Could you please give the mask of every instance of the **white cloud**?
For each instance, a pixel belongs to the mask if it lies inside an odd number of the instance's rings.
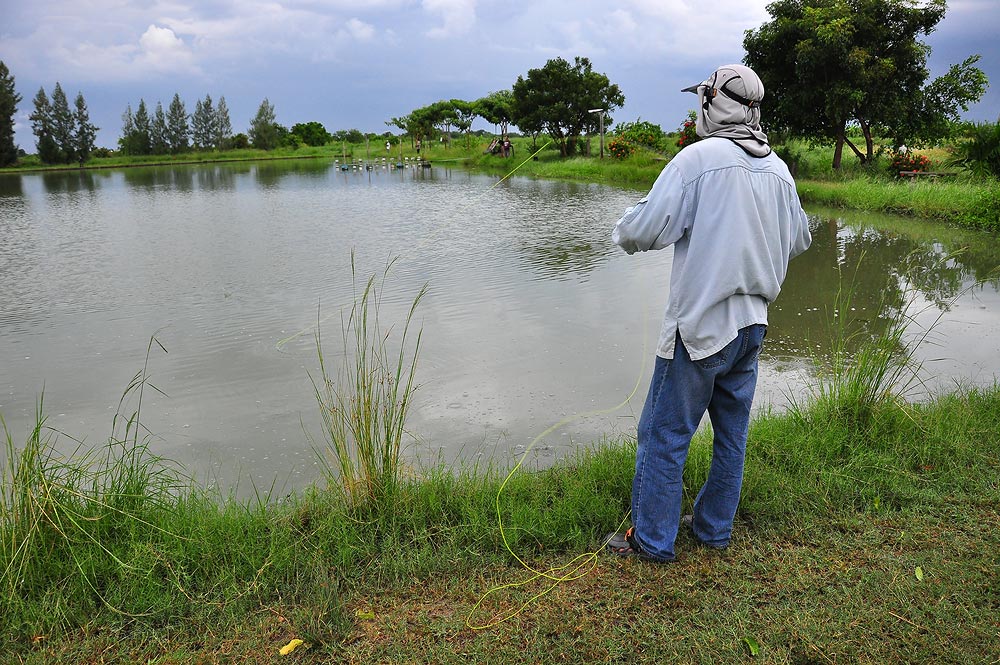
[[[346,22],[345,27],[348,34],[354,39],[358,41],[368,41],[372,40],[375,34],[375,28],[370,24],[355,18],[351,18]]]
[[[442,39],[467,33],[474,26],[476,19],[476,0],[422,0],[422,6],[428,12],[441,14],[443,25],[427,31],[426,35],[431,38]]]
[[[139,52],[134,62],[138,74],[153,72],[169,74],[200,74],[194,55],[188,46],[169,28],[161,27],[151,24],[139,39]]]

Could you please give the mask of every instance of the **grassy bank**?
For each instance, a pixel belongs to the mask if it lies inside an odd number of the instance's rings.
[[[0,174],[72,171],[127,168],[149,166],[171,166],[234,162],[298,159],[342,159],[342,147],[329,145],[320,147],[283,148],[270,151],[251,149],[232,150],[220,152],[216,151],[195,151],[178,154],[133,156],[119,155],[90,158],[83,167],[73,164],[51,165],[43,164],[34,156],[23,157],[16,166],[0,168]]]
[[[993,232],[1000,232],[1000,183],[965,181],[939,182],[902,182],[860,177],[844,181],[798,180],[797,185],[803,203],[926,218]]]
[[[375,499],[353,498],[330,485],[290,496],[238,501],[197,486],[147,449],[137,417],[117,419],[109,444],[67,458],[56,453],[41,418],[23,446],[7,437],[8,460],[0,507],[0,650],[11,663],[106,663],[277,662],[280,648],[294,638],[305,641],[287,662],[523,662],[608,662],[626,658],[712,662],[745,661],[753,651],[760,662],[994,662],[1000,631],[1000,481],[1000,387],[961,390],[925,404],[905,404],[884,391],[858,391],[850,372],[786,414],[764,413],[752,425],[743,499],[731,548],[723,553],[698,547],[686,533],[678,541],[679,562],[665,567],[579,555],[599,550],[601,537],[626,520],[635,445],[629,440],[608,442],[546,471],[517,473],[504,485],[505,471],[486,467],[428,468]],[[688,502],[707,474],[711,440],[703,434],[695,440],[684,479]],[[555,585],[533,577],[520,562],[558,578],[580,565],[579,579]],[[510,620],[482,630],[472,629],[506,616]]]
[[[733,544],[724,554],[697,547],[686,534],[679,541],[680,562],[665,568],[599,558],[584,578],[562,584],[497,627],[479,631],[466,627],[511,611],[547,586],[540,581],[494,594],[475,610],[483,593],[530,576],[508,553],[497,530],[495,501],[502,474],[490,470],[428,471],[421,480],[403,484],[391,507],[346,504],[335,491],[317,490],[283,500],[236,503],[177,481],[140,447],[110,449],[111,463],[95,475],[56,458],[34,438],[14,465],[20,481],[6,498],[3,527],[2,650],[26,662],[273,662],[280,647],[295,637],[309,645],[292,655],[295,662],[515,662],[532,653],[535,661],[606,662],[629,654],[691,662],[743,661],[753,641],[766,662],[992,662],[999,634],[1000,452],[995,425],[1000,416],[1000,389],[962,391],[926,405],[884,408],[867,414],[866,424],[832,421],[829,408],[760,418],[753,425],[745,491]],[[499,499],[509,547],[532,566],[545,570],[599,547],[600,536],[616,527],[627,511],[633,448],[614,442],[549,471],[516,475]],[[708,441],[698,439],[685,483],[689,497],[707,473]]]

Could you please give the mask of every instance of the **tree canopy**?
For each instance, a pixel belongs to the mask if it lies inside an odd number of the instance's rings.
[[[90,123],[89,114],[82,93],[78,93],[73,111],[61,86],[57,81],[53,90],[51,102],[44,89],[40,88],[33,101],[35,109],[31,115],[32,129],[37,141],[36,146],[38,157],[43,163],[52,164],[78,162],[81,166],[93,150],[97,128]],[[132,122],[131,113],[128,120]]]
[[[191,130],[192,142],[195,148],[202,149],[210,149],[215,147],[217,132],[216,123],[217,119],[212,100],[210,95],[206,95],[205,100],[197,100],[194,112],[192,116]]]
[[[167,111],[167,141],[170,151],[175,154],[187,151],[189,147],[189,137],[190,131],[186,106],[176,92]]]
[[[986,76],[974,66],[979,56],[971,58],[925,87],[929,74],[926,63],[930,48],[916,39],[933,31],[945,14],[946,0],[930,0],[922,5],[906,0],[777,0],[767,6],[772,20],[744,34],[745,61],[761,78],[767,91],[765,121],[769,130],[777,130],[811,138],[835,141],[834,168],[839,168],[845,143],[864,162],[873,159],[873,132],[883,132],[899,142],[934,139],[957,113],[956,109],[979,99],[985,90]],[[864,153],[847,136],[848,124],[859,125],[866,142]]]
[[[527,77],[519,76],[513,87],[513,121],[521,130],[531,132],[546,131],[559,143],[564,157],[575,149],[575,139],[585,131],[598,128],[599,119],[592,109],[604,109],[607,114],[624,104],[624,96],[617,85],[610,82],[607,76],[593,71],[591,63],[587,58],[575,57],[573,65],[561,58],[549,60],[543,68],[529,70]],[[606,115],[606,123],[612,123],[611,115]]]
[[[274,106],[265,98],[262,102],[250,126],[248,134],[252,146],[259,149],[268,150],[278,147],[281,139],[281,130],[277,124]]]
[[[475,102],[475,108],[478,115],[490,123],[500,127],[500,134],[507,134],[513,117],[513,94],[511,90],[499,90],[488,94]]]
[[[95,146],[96,134],[99,128],[91,123],[87,106],[82,93],[78,93],[75,102],[75,111],[73,115],[74,126],[73,137],[73,144],[76,160],[81,167],[90,156]]]
[[[320,122],[314,121],[304,123],[297,123],[291,127],[291,134],[295,136],[302,141],[305,145],[314,146],[322,146],[331,141],[331,135]]]

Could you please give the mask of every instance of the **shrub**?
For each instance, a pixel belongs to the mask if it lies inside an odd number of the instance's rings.
[[[680,135],[676,142],[677,147],[682,148],[700,140],[696,132],[696,113],[693,111],[689,111],[687,118],[680,128]]]
[[[609,142],[606,149],[610,152],[611,156],[617,159],[624,160],[636,152],[637,146],[621,136],[614,136]]]
[[[948,161],[949,165],[959,166],[978,176],[986,176],[990,175],[1000,177],[1000,122],[974,124],[966,131],[967,138],[955,144],[953,150],[954,156]]]
[[[926,156],[907,151],[893,154],[890,161],[890,171],[897,174],[901,171],[927,171],[931,165],[930,159]]]
[[[621,123],[616,128],[616,136],[638,146],[643,146],[654,149],[660,149],[663,142],[664,134],[661,126],[640,120],[630,123]]]

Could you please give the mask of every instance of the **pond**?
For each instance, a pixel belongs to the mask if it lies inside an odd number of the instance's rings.
[[[631,434],[643,401],[669,278],[670,250],[628,257],[609,240],[611,225],[643,193],[598,185],[484,176],[446,167],[348,170],[326,161],[291,161],[0,176],[0,411],[17,446],[24,442],[40,402],[60,449],[102,444],[110,436],[116,411],[129,416],[138,406],[134,399],[118,407],[126,386],[148,361],[149,389],[143,395],[140,418],[155,453],[183,464],[199,481],[245,492],[250,487],[300,488],[319,478],[315,445],[324,441],[311,378],[318,376],[317,325],[323,334],[324,356],[335,359],[341,335],[341,314],[352,301],[351,255],[361,281],[391,265],[379,314],[384,325],[399,325],[421,285],[429,285],[415,320],[423,332],[407,455],[417,463],[494,461],[506,467],[551,424],[570,420],[532,447],[529,463],[543,466],[607,437]],[[958,385],[992,384],[1000,366],[999,247],[991,236],[889,217],[811,210],[814,245],[791,264],[784,290],[772,309],[756,408],[778,407],[807,398],[837,320],[858,321],[875,333],[899,307],[913,316],[913,337],[934,326],[914,352],[925,365],[913,399]],[[849,289],[852,301],[836,300]]]

